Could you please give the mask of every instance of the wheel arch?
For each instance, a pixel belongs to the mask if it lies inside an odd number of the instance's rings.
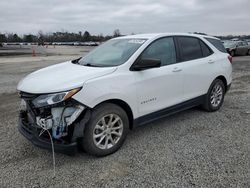
[[[225,87],[225,91],[229,90],[228,89],[228,86],[226,78],[222,75],[218,76],[213,80],[219,79],[223,81],[221,82],[223,82]]]
[[[129,128],[132,129],[133,129],[133,125],[134,119],[133,113],[131,107],[124,101],[120,99],[107,99],[109,100],[101,101],[103,102],[97,104],[94,108],[99,105],[105,103],[110,103],[115,104],[122,108],[126,113],[128,117],[129,121]]]

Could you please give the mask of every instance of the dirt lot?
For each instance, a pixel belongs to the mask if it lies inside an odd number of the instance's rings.
[[[0,57],[0,64],[0,154],[0,187],[250,187],[250,61],[250,57],[235,57],[233,64],[234,71],[232,88],[226,96],[224,105],[218,112],[208,113],[196,108],[185,111],[146,125],[131,132],[122,148],[114,154],[103,158],[96,158],[83,153],[78,153],[72,157],[56,153],[56,177],[52,178],[53,173],[51,152],[37,148],[27,141],[17,130],[17,121],[19,101],[16,91],[16,86],[19,80],[29,73],[42,67],[76,58],[90,49],[82,47],[79,49],[71,49],[70,53],[63,55],[43,56],[33,57]]]

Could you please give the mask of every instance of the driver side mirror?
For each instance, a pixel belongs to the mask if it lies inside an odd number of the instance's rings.
[[[156,68],[161,66],[161,60],[159,59],[139,59],[131,68],[130,70],[133,71],[139,71],[148,69],[152,68]]]

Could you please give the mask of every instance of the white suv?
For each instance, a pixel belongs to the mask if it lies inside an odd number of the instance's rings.
[[[192,107],[200,105],[207,111],[217,111],[221,106],[226,92],[229,88],[232,80],[232,58],[227,53],[220,40],[214,37],[190,34],[145,34],[120,37],[110,40],[92,51],[84,57],[71,61],[51,66],[32,73],[23,79],[18,85],[18,89],[22,98],[18,130],[34,144],[43,148],[51,148],[49,137],[52,135],[55,151],[71,154],[75,152],[79,144],[85,151],[96,156],[102,156],[110,154],[119,149],[123,143],[129,130],[135,127]]]

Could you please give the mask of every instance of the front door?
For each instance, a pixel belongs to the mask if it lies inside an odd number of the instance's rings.
[[[158,39],[150,44],[142,53],[138,59],[157,59],[161,60],[161,67],[157,68],[153,68],[145,70],[139,71],[134,71],[134,75],[136,80],[138,111],[139,117],[165,108],[176,104],[182,102],[183,86],[182,71],[181,64],[176,63],[176,57],[175,46],[174,41],[172,37],[167,37]]]

